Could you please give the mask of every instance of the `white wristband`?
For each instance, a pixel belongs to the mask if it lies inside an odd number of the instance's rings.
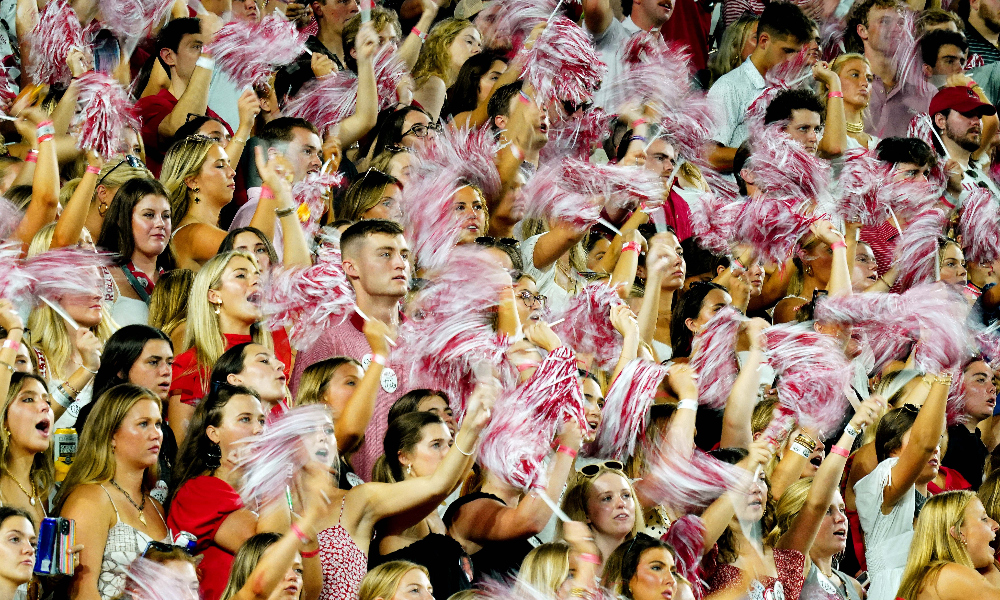
[[[200,56],[196,62],[196,67],[200,67],[209,70],[214,70],[215,60],[211,58],[203,56]]]
[[[677,410],[686,409],[688,410],[697,411],[699,404],[696,399],[680,399],[677,404]]]
[[[849,422],[845,428],[844,433],[852,437],[856,437],[860,435],[861,431],[855,428]]]
[[[809,458],[811,454],[810,450],[803,445],[797,442],[793,442],[790,446],[789,449],[793,452],[805,458]]]
[[[373,354],[372,358],[372,362],[380,365],[385,366],[387,362],[387,357],[379,354]]]

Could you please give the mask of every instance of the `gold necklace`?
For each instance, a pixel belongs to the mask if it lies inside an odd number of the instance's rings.
[[[29,479],[30,484],[32,492],[30,495],[28,492],[13,476],[9,476],[10,478],[18,487],[29,499],[31,506],[35,506],[37,493],[35,487],[34,482]]]
[[[856,123],[846,122],[846,128],[848,133],[859,134],[864,132],[864,122]]]
[[[139,520],[145,527],[147,524],[143,511],[146,503],[147,496],[142,491],[142,501],[141,505],[135,503],[131,496],[113,479],[111,479],[111,483],[120,491],[139,513]]]
[[[572,286],[572,289],[559,285],[564,289],[574,295],[578,292],[578,283],[576,279],[572,274],[572,271],[570,267],[562,265],[558,260],[556,264],[558,270],[563,274],[567,281],[567,285]]]

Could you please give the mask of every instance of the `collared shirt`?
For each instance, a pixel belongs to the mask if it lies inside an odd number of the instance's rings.
[[[895,87],[887,91],[881,79],[875,75],[871,90],[871,94],[868,114],[865,120],[865,131],[871,135],[884,139],[888,137],[906,137],[911,120],[915,115],[925,113],[929,110],[930,102],[938,90],[927,82],[909,82]]]
[[[965,33],[968,44],[968,55],[978,54],[983,60],[985,65],[989,65],[1000,60],[1000,49],[985,38],[968,21],[964,21]]]
[[[749,136],[748,124],[746,118],[749,107],[766,89],[766,81],[749,57],[742,65],[718,79],[708,92],[708,98],[719,106],[722,112],[719,126],[711,138],[725,147],[738,148]]]
[[[620,56],[620,51],[629,37],[641,30],[629,17],[622,21],[612,18],[611,22],[604,32],[597,34],[592,34],[594,47],[600,55],[601,59],[608,67],[607,73],[603,79],[606,83],[616,80],[625,67]],[[608,93],[609,86],[605,85],[594,94],[594,105],[604,108],[609,100]]]

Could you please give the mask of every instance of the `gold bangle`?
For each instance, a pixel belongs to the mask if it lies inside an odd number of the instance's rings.
[[[796,437],[795,442],[800,444],[809,449],[810,453],[815,451],[817,446],[817,442],[813,440],[808,436],[802,433],[801,433]]]
[[[949,373],[942,373],[944,374],[939,374],[934,377],[934,382],[940,384],[946,385],[950,387],[953,379],[953,375]]]

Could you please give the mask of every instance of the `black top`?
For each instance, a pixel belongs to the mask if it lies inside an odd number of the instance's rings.
[[[277,71],[274,87],[279,102],[284,102],[285,97],[294,96],[305,83],[315,78],[311,65],[311,53],[318,53],[328,56],[336,65],[338,70],[343,71],[345,67],[337,56],[323,45],[316,36],[309,36],[304,44],[309,52],[301,55],[291,63],[287,64]]]
[[[474,581],[479,582],[485,579],[499,580],[506,577],[515,577],[525,556],[535,547],[528,538],[507,540],[486,542],[479,551],[472,555],[474,571]],[[449,528],[460,507],[470,502],[481,499],[492,499],[505,505],[502,499],[494,495],[482,492],[476,492],[459,498],[450,505],[443,518],[445,525]]]
[[[372,546],[369,558],[369,570],[388,561],[401,560],[409,561],[427,567],[430,583],[433,589],[435,598],[445,599],[460,591],[471,589],[473,576],[472,561],[458,541],[446,535],[432,533],[424,538],[396,551],[383,556],[379,553],[377,540]]]
[[[973,490],[978,490],[982,483],[985,464],[989,451],[981,439],[979,431],[971,432],[963,425],[955,425],[948,428],[948,449],[941,462],[945,466],[958,471],[971,485]]]

